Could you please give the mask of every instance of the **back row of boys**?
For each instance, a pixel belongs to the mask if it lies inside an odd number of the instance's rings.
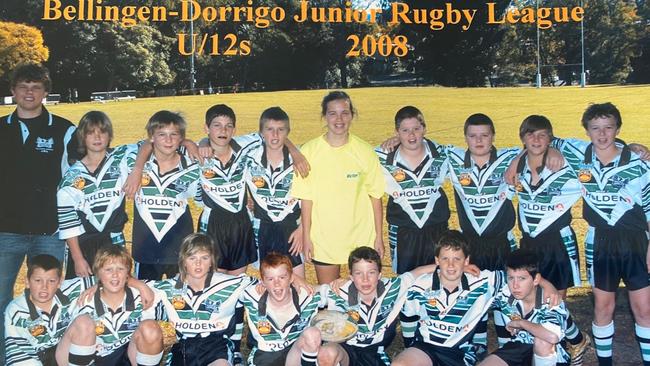
[[[564,153],[566,160],[559,169],[549,170],[545,163],[553,133],[549,122],[541,116],[531,116],[524,121],[520,135],[528,150],[516,165],[517,189],[509,189],[503,177],[519,150],[497,151],[493,146],[494,126],[486,115],[471,115],[465,123],[465,135],[469,147],[468,151],[440,146],[424,138],[426,123],[415,107],[405,107],[396,114],[396,128],[400,144],[393,153],[378,152],[387,177],[389,235],[395,268],[400,274],[421,263],[431,263],[433,256],[427,242],[434,242],[446,226],[449,215],[447,200],[440,186],[449,171],[454,186],[462,231],[469,238],[473,261],[483,268],[503,268],[504,256],[510,249],[514,212],[510,199],[516,190],[520,194],[520,224],[524,237],[520,245],[545,253],[540,259],[540,269],[561,291],[569,287],[577,280],[577,252],[574,235],[570,227],[570,207],[583,191],[585,196],[584,215],[590,225],[587,246],[588,273],[595,287],[596,311],[593,327],[599,358],[604,363],[611,359],[612,320],[615,289],[621,277],[629,288],[637,335],[647,363],[649,330],[648,289],[647,223],[649,214],[647,166],[620,141],[615,139],[622,123],[620,113],[612,104],[592,105],[583,115],[583,124],[593,143],[554,139],[553,143]],[[211,209],[224,210],[234,215],[244,211],[245,180],[254,196],[258,189],[271,197],[280,187],[279,198],[255,199],[256,206],[282,207],[281,212],[297,213],[297,204],[287,196],[291,175],[291,159],[281,143],[284,158],[275,171],[262,163],[259,174],[243,178],[245,161],[264,162],[265,149],[261,149],[262,158],[244,160],[243,147],[271,142],[250,136],[247,143],[230,142],[235,123],[234,114],[208,114],[206,120],[210,143],[219,142],[233,150],[225,161],[217,159],[201,170],[185,157],[165,169],[164,153],[175,153],[183,133],[183,128],[163,129],[183,123],[178,115],[162,111],[152,117],[148,131],[154,143],[154,153],[145,164],[140,194],[136,202],[134,237],[134,256],[138,262],[138,274],[143,278],[173,275],[177,249],[162,253],[145,250],[148,241],[155,243],[174,236],[176,244],[192,228],[186,202],[201,175],[203,192],[215,194],[202,215],[200,227],[208,232],[220,222],[211,213]],[[94,225],[96,232],[113,232],[106,241],[119,242],[124,219],[106,210],[116,192],[101,193],[100,189],[120,187],[114,180],[122,165],[111,163],[131,155],[118,147],[96,172],[80,178],[68,173],[61,187],[86,193],[94,185],[96,206],[83,196],[82,205],[60,205],[61,234],[79,234]],[[239,271],[256,258],[254,243],[250,245],[218,247],[223,255],[219,268]],[[212,233],[218,243],[235,225],[227,221],[225,227]],[[586,339],[571,325],[570,338],[580,348]],[[284,127],[284,138],[288,133],[288,117],[270,118]],[[111,219],[120,230],[100,230],[103,219],[104,228]],[[557,250],[543,251],[534,243],[552,244]],[[90,208],[84,219],[77,214],[85,208]],[[281,226],[285,239],[292,233]],[[294,217],[292,221],[294,230],[299,229]],[[98,182],[106,176],[108,183]]]

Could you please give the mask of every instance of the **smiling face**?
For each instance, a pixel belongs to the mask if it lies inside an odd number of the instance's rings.
[[[211,271],[212,265],[212,256],[210,252],[203,250],[197,250],[184,259],[183,264],[184,269],[187,276],[195,280],[204,280]]]
[[[528,154],[536,156],[543,155],[547,150],[550,144],[552,138],[550,132],[544,129],[531,132],[526,132],[522,138],[522,143],[524,144]]]
[[[507,272],[507,282],[511,293],[517,300],[530,300],[534,301],[536,294],[534,290],[539,283],[540,279],[540,275],[538,274],[533,277],[526,269],[519,269],[515,270],[508,267]]]
[[[469,257],[466,257],[462,250],[449,247],[441,247],[438,255],[435,259],[436,264],[438,265],[440,278],[443,285],[460,284],[460,279],[464,272],[465,266],[469,265]]]
[[[327,103],[326,111],[324,116],[327,124],[328,134],[339,136],[347,135],[353,118],[353,113],[349,101],[345,99],[336,99]]]
[[[176,153],[183,139],[180,129],[176,124],[166,124],[154,130],[151,139],[153,147],[153,152],[155,156],[163,156],[167,157]]]
[[[211,144],[221,147],[228,146],[235,132],[235,125],[231,119],[231,118],[221,115],[213,118],[207,126],[206,124],[205,130],[208,135]]]
[[[291,272],[286,265],[282,264],[275,267],[266,267],[262,276],[262,283],[271,297],[278,303],[284,303],[290,300],[291,294],[290,288],[291,282]]]
[[[378,265],[374,262],[361,259],[357,262],[353,264],[350,273],[350,277],[355,286],[360,294],[366,296],[377,296],[377,286],[380,279],[381,275]]]
[[[84,145],[88,152],[105,152],[109,146],[110,140],[110,135],[108,131],[104,132],[98,127],[95,127],[86,133],[84,140]]]
[[[129,266],[118,259],[114,258],[107,261],[99,270],[97,274],[99,281],[102,285],[102,291],[112,294],[119,294],[124,292],[129,275]]]
[[[423,143],[424,136],[426,132],[425,128],[420,121],[416,118],[406,118],[400,122],[399,128],[397,130],[397,135],[399,139],[400,143],[400,148],[408,150],[415,150],[421,148]]]
[[[596,150],[603,151],[611,149],[616,147],[615,142],[616,137],[621,130],[617,126],[616,119],[612,116],[601,116],[593,119],[587,122],[587,128],[586,132]]]
[[[476,157],[484,157],[490,154],[494,141],[494,134],[489,125],[469,125],[467,129],[465,136],[466,143],[471,154]]]
[[[19,109],[22,111],[31,112],[36,112],[41,110],[42,106],[42,101],[48,94],[44,85],[42,82],[26,81],[19,81],[11,90],[13,96]]]
[[[262,129],[261,134],[264,140],[267,149],[276,150],[281,150],[285,143],[289,133],[289,129],[286,121],[270,120],[265,121]]]
[[[27,282],[27,286],[30,290],[30,299],[38,308],[49,310],[53,298],[60,285],[62,280],[57,269],[45,270],[41,268],[35,268],[32,273]]]

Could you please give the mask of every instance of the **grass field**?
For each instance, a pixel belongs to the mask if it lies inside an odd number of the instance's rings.
[[[393,118],[396,111],[404,105],[414,105],[423,111],[427,124],[427,136],[441,144],[464,145],[462,129],[465,118],[475,112],[485,113],[493,119],[497,128],[496,147],[520,146],[518,127],[524,117],[531,114],[543,114],[552,121],[556,136],[575,137],[586,137],[580,123],[581,115],[588,103],[610,101],[618,106],[623,115],[623,128],[619,137],[629,142],[638,142],[650,147],[649,120],[650,86],[594,86],[583,89],[572,87],[534,89],[530,88],[494,88],[464,89],[431,87],[369,88],[348,90],[358,113],[351,130],[374,146],[393,134]],[[115,131],[114,145],[132,142],[145,137],[144,124],[153,113],[162,109],[182,112],[189,123],[187,137],[197,140],[204,136],[204,112],[211,105],[221,103],[230,105],[237,114],[237,134],[256,131],[260,113],[267,107],[279,105],[290,115],[292,131],[290,137],[295,143],[300,144],[324,132],[324,123],[320,118],[320,102],[326,90],[296,91],[139,99],[132,101],[101,104],[91,103],[69,104],[47,107],[51,111],[76,123],[83,114],[91,109],[105,111],[112,119]],[[616,364],[640,364],[626,303],[620,302],[618,312],[622,318],[617,318],[617,335],[614,353],[622,358]],[[584,330],[589,327],[591,315],[590,290],[585,288],[571,290],[570,307]],[[574,227],[581,241],[586,227],[578,205],[574,210]],[[458,228],[453,199],[450,227]],[[15,293],[22,291],[24,280],[22,274],[15,287]],[[0,106],[0,115],[11,113],[13,108]],[[313,270],[308,267],[308,277],[314,283]],[[390,260],[385,257],[384,262],[389,269]],[[446,185],[447,192],[451,198],[451,187]],[[595,359],[590,354],[587,365]],[[391,348],[393,352],[399,349],[397,345]],[[130,239],[130,227],[126,234]]]

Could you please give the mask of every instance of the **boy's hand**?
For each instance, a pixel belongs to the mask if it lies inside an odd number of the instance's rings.
[[[467,273],[477,277],[480,275],[480,268],[473,264],[470,264],[464,267],[464,273]]]
[[[519,161],[521,157],[521,153],[515,158],[514,158],[504,173],[503,177],[505,181],[508,185],[515,186],[517,183],[517,167],[519,163]]]
[[[549,147],[546,160],[546,165],[551,171],[556,172],[560,170],[565,164],[565,160],[562,154],[557,150],[553,148]]]
[[[345,284],[348,281],[342,278],[339,278],[329,283],[329,285],[333,292],[338,296],[340,296],[340,292],[341,286]]]
[[[98,285],[93,285],[93,286],[87,289],[80,294],[77,300],[77,305],[81,306],[86,303],[90,301],[93,297],[98,289]]]
[[[132,199],[137,191],[138,191],[141,185],[142,177],[143,172],[142,169],[138,169],[134,168],[127,178],[122,188],[127,198]]]
[[[294,232],[289,236],[288,241],[291,245],[289,249],[289,253],[295,256],[299,255],[303,249],[303,234],[302,227],[300,224]]]
[[[258,295],[263,295],[266,290],[266,288],[260,281],[256,286],[255,284],[255,289]]]
[[[182,144],[185,148],[187,152],[187,155],[194,161],[199,161],[201,164],[204,161],[202,156],[200,155],[198,146],[194,142],[194,141],[188,139],[184,139],[182,143]]]
[[[297,171],[300,176],[300,177],[305,178],[307,177],[309,173],[311,168],[309,164],[309,163],[304,155],[298,151],[292,154],[292,155],[294,170]]]
[[[303,278],[294,274],[292,274],[291,282],[297,290],[304,289],[311,295],[314,293],[314,288]]]
[[[75,271],[76,276],[81,277],[88,277],[93,275],[92,270],[90,266],[87,261],[83,258],[78,258],[80,259],[74,259]]]
[[[303,249],[302,247],[304,257],[306,262],[310,263],[312,262],[313,250],[313,242],[312,244],[310,237],[309,239],[309,234],[303,233]]]
[[[380,258],[383,258],[384,254],[384,247],[383,238],[379,237],[381,236],[376,236],[376,238],[374,244],[374,248],[378,253]]]
[[[395,148],[395,147],[399,145],[399,139],[397,136],[393,136],[384,141],[380,146],[383,151],[391,153]]]
[[[632,152],[633,152],[640,156],[641,159],[646,161],[650,160],[650,150],[644,145],[636,143],[629,143],[628,146]]]

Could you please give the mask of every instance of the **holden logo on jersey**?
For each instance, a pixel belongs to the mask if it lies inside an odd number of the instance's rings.
[[[257,322],[257,327],[259,334],[264,335],[269,334],[271,331],[271,326],[268,320],[264,319],[261,320]]]
[[[40,152],[43,153],[48,153],[53,151],[54,140],[51,136],[48,140],[48,138],[37,137],[36,140],[36,145],[35,149]]]
[[[253,176],[251,180],[255,187],[260,188],[264,187],[265,183],[265,182],[262,176]]]
[[[151,180],[151,178],[148,173],[144,172],[142,175],[141,180],[141,186],[148,186]]]
[[[105,326],[103,322],[101,320],[97,320],[95,324],[95,334],[97,335],[101,335],[103,334],[105,330]]]
[[[462,172],[459,176],[459,181],[462,186],[467,186],[471,184],[471,178],[469,172]]]
[[[86,183],[84,178],[82,177],[78,177],[74,179],[73,185],[74,187],[79,190],[83,190],[83,187],[84,189]]]
[[[204,169],[202,173],[205,178],[210,179],[214,177],[215,177],[216,173],[215,171],[209,168],[205,169]]]
[[[400,182],[404,181],[406,177],[406,175],[403,169],[396,169],[392,174],[392,175],[395,180],[395,181]]]

